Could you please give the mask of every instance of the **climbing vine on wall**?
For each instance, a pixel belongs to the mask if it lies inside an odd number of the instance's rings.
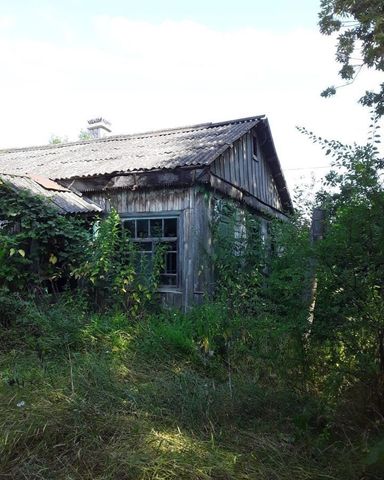
[[[68,217],[61,215],[49,204],[43,199],[37,196],[33,196],[25,191],[17,191],[2,181],[0,188],[0,287],[15,291],[30,292],[39,289],[56,288],[59,282],[69,278],[69,274],[74,267],[84,261],[84,246],[90,241],[90,234],[84,221],[74,216]]]

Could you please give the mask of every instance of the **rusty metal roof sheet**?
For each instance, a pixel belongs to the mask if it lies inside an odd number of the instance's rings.
[[[39,196],[49,201],[58,212],[62,214],[77,213],[93,213],[103,211],[100,207],[90,200],[46,178],[38,177],[38,181],[34,178],[23,175],[12,175],[0,173],[0,182],[6,183],[16,190],[25,190],[29,192],[33,195]]]
[[[256,125],[265,116],[259,116],[242,119],[234,120],[225,122],[204,124],[187,127],[130,135],[112,136],[101,139],[35,147],[0,151],[0,170],[12,174],[37,174],[57,180],[61,180],[73,178],[159,169],[173,169],[179,167],[207,165],[215,159],[235,141]]]

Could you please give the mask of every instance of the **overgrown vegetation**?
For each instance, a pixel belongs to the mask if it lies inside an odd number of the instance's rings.
[[[162,265],[161,248],[145,274],[140,274],[140,264],[142,257],[121,225],[119,216],[114,210],[102,221],[93,218],[86,220],[75,217],[64,217],[42,199],[25,191],[15,190],[4,182],[0,187],[0,218],[3,222],[0,231],[0,291],[5,297],[10,292],[32,296],[37,293],[56,293],[80,285],[95,309],[99,310],[111,307],[125,311],[134,310],[137,315],[139,307],[144,311],[146,305],[153,299],[157,288],[158,275]]]
[[[384,165],[376,147],[377,134],[374,130],[367,146],[347,146],[314,138],[334,157],[334,169],[316,203],[327,211],[325,238],[316,244],[310,243],[310,220],[300,213],[288,223],[260,221],[226,202],[217,200],[213,225],[213,259],[217,283],[216,296],[185,314],[156,307],[157,278],[161,267],[161,249],[149,275],[139,274],[139,253],[127,238],[114,211],[92,232],[84,225],[54,214],[38,200],[31,210],[23,207],[32,200],[9,191],[1,197],[2,220],[14,219],[24,227],[17,231],[12,224],[0,230],[1,331],[0,346],[0,476],[18,479],[304,479],[382,479],[384,466],[383,343],[383,189],[380,177]],[[59,293],[45,282],[67,275],[78,282]],[[318,287],[315,307],[307,291],[316,273]],[[39,254],[32,260],[34,240]],[[38,276],[31,267],[38,262]],[[50,240],[40,244],[41,235]]]
[[[26,293],[32,293],[38,290],[48,289],[55,290],[60,279],[64,281],[69,278],[72,271],[84,261],[85,247],[89,244],[90,235],[84,222],[76,217],[68,218],[61,215],[51,206],[38,197],[30,195],[27,191],[16,191],[6,183],[0,183],[0,219],[2,223],[0,230],[0,289]]]
[[[74,277],[88,282],[89,290],[97,308],[115,308],[139,316],[140,312],[144,314],[146,305],[154,298],[158,285],[159,276],[163,261],[162,250],[160,245],[153,260],[149,265],[145,264],[145,259],[131,240],[129,235],[121,225],[120,217],[116,211],[112,210],[105,220],[94,225],[94,235],[86,250],[86,258],[79,268],[73,270]]]
[[[321,0],[321,9],[319,15],[319,24],[321,33],[327,35],[338,33],[335,60],[342,65],[339,73],[340,77],[347,82],[343,85],[329,87],[320,94],[325,97],[329,97],[335,94],[337,89],[352,83],[364,68],[373,69],[379,72],[384,72],[384,28],[384,8],[382,0]],[[378,91],[366,91],[359,101],[363,105],[372,108],[378,118],[384,116],[384,83],[380,83]]]

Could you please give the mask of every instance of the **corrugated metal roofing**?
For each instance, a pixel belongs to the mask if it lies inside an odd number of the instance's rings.
[[[44,197],[46,199],[62,214],[75,213],[79,213],[102,212],[101,208],[91,201],[72,191],[48,179],[44,179],[40,177],[39,181],[27,176],[4,174],[0,173],[0,181],[9,184],[14,190],[25,190],[36,196]],[[49,185],[49,188],[45,188],[44,184]]]
[[[132,135],[112,136],[102,139],[20,149],[4,150],[0,151],[0,170],[12,174],[39,174],[56,180],[98,175],[152,170],[157,169],[171,169],[179,167],[207,165],[220,155],[226,148],[257,124],[265,116],[259,116],[225,122],[204,124],[186,127]]]

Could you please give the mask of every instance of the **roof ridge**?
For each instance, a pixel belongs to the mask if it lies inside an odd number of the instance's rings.
[[[24,174],[17,174],[2,172],[0,170],[0,176],[4,175],[8,176],[12,176],[23,177],[28,176]]]
[[[178,127],[167,128],[163,129],[125,135],[122,137],[148,137],[153,136],[154,133],[158,135],[181,131],[186,131],[194,129],[214,128],[220,126],[224,125],[228,125],[238,123],[244,123],[254,121],[260,119],[265,118],[265,114],[251,117],[247,117],[218,122],[211,122],[189,125]],[[113,138],[111,137],[107,137],[104,139]]]
[[[3,175],[12,177],[29,178],[29,179],[31,178],[30,174],[22,174],[8,173],[0,171],[0,176],[4,176]],[[50,180],[52,180],[48,177],[45,177]],[[55,181],[54,179],[53,181]]]
[[[212,122],[197,124],[186,126],[169,128],[136,133],[131,134],[113,135],[99,139],[83,140],[54,144],[49,144],[25,147],[20,147],[5,149],[0,149],[0,155],[15,152],[22,152],[43,150],[48,149],[63,148],[72,146],[81,145],[104,143],[115,140],[127,140],[135,138],[150,138],[156,136],[161,136],[170,135],[173,133],[199,129],[215,128],[221,126],[254,121],[265,118],[265,114],[251,117],[247,117],[218,122]]]

